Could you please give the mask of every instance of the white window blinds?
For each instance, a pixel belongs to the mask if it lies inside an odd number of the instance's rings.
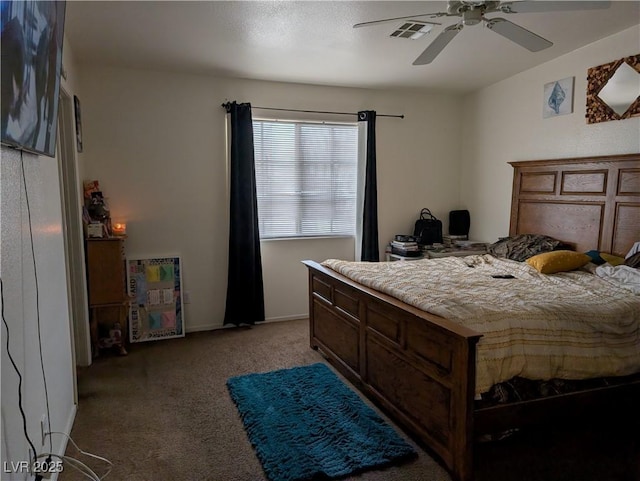
[[[275,238],[321,236],[355,235],[355,218],[358,129],[356,125],[278,121],[254,120],[253,125],[260,238]]]

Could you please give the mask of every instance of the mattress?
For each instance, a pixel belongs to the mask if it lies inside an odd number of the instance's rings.
[[[601,278],[583,269],[550,275],[541,274],[525,263],[483,255],[420,260],[409,262],[383,262],[379,263],[353,262],[332,259],[325,261],[323,265],[361,284],[392,296],[419,309],[459,323],[483,335],[477,346],[476,394],[485,393],[495,384],[517,377],[535,380],[562,379],[574,380],[610,376],[621,376],[640,372],[640,297],[620,283]]]

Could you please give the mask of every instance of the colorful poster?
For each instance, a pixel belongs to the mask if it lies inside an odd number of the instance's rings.
[[[130,309],[129,324],[130,330],[129,334],[131,343],[179,337],[184,337],[183,308],[182,304],[181,259],[177,257],[127,259],[127,270],[129,294],[133,300]]]

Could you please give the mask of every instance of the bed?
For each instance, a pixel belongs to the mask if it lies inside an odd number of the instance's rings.
[[[440,458],[456,481],[473,480],[473,449],[476,436],[561,418],[588,415],[611,411],[623,412],[640,401],[640,377],[626,377],[613,384],[545,398],[480,408],[476,404],[476,358],[481,334],[453,320],[427,312],[370,287],[365,286],[316,262],[306,261],[309,278],[310,346],[320,350],[341,373],[382,408],[399,424]],[[640,154],[615,156],[518,162],[511,163],[514,169],[510,227],[510,235],[533,233],[548,235],[571,245],[578,251],[598,250],[623,256],[640,237]]]

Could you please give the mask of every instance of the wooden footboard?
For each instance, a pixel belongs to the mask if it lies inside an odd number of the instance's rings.
[[[339,274],[312,261],[303,261],[309,269],[310,344],[324,353],[340,372],[383,408],[400,424],[438,455],[458,481],[472,480],[473,448],[473,417],[475,382],[475,347],[481,335],[455,323],[408,306],[391,297],[360,285]]]

